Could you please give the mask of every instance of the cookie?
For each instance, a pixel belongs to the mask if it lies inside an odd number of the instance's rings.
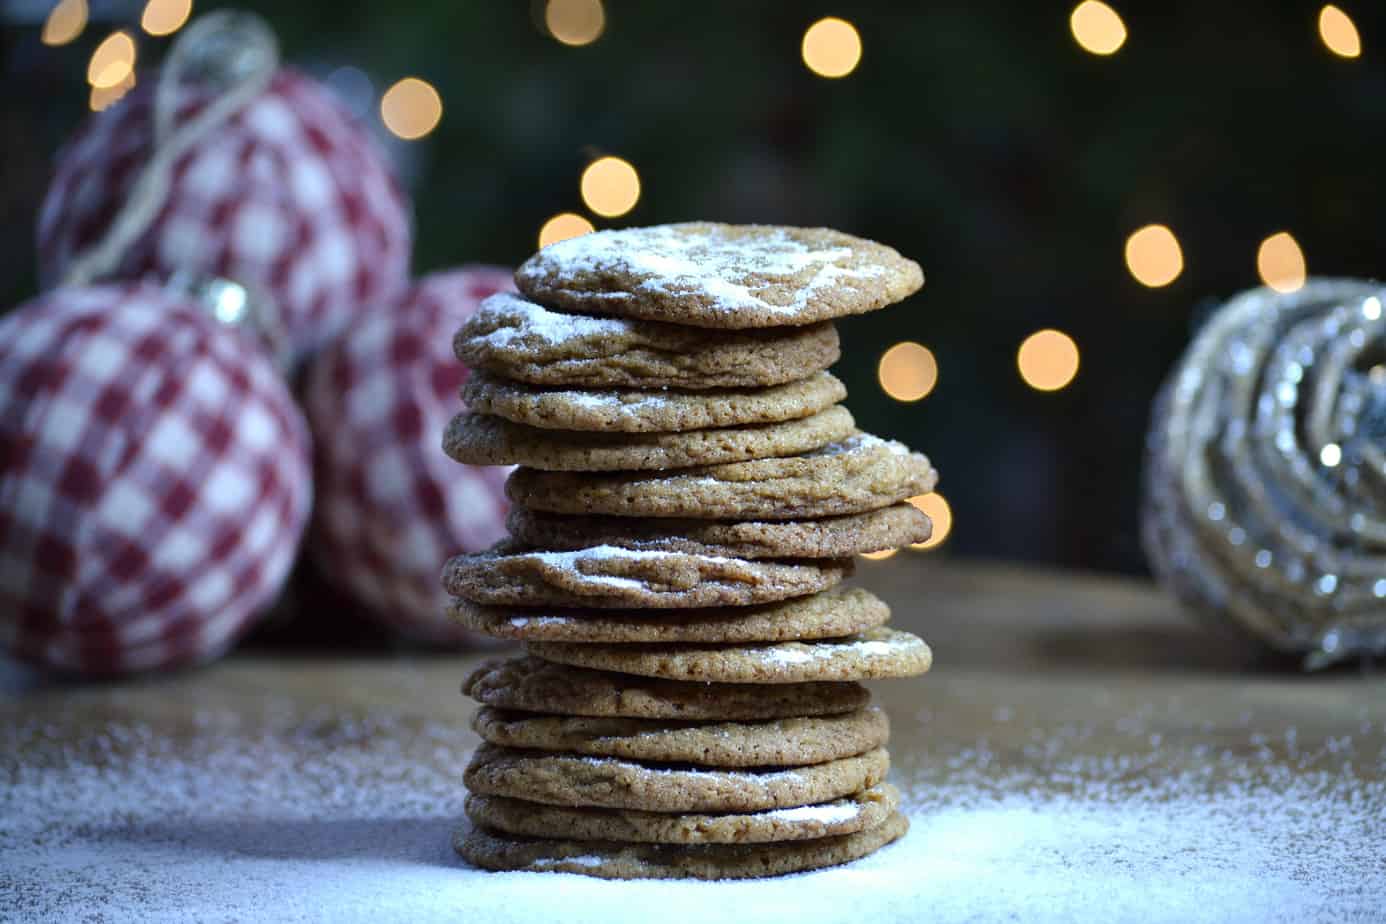
[[[483,869],[541,872],[565,872],[610,879],[692,879],[715,880],[769,877],[839,865],[865,856],[902,837],[908,831],[909,821],[897,811],[877,826],[850,834],[804,841],[764,844],[726,845],[721,844],[681,845],[540,839],[494,833],[482,828],[457,830],[453,848],[466,860]]]
[[[861,709],[869,703],[870,693],[858,683],[809,683],[772,686],[682,683],[579,668],[524,656],[483,662],[462,683],[462,693],[482,704],[505,709],[578,716],[666,719],[755,721],[787,717],[830,715]]]
[[[844,639],[733,646],[648,644],[634,645],[610,645],[533,642],[526,644],[531,654],[544,659],[589,668],[679,681],[745,684],[768,684],[830,681],[858,681],[915,676],[928,672],[933,654],[922,640],[908,632],[878,627]]]
[[[514,278],[519,289],[535,301],[589,314],[639,318],[722,330],[804,324],[868,312],[902,300],[924,284],[920,266],[887,246],[829,229],[723,224],[697,222],[596,232],[547,246],[520,266]]]
[[[671,474],[652,475],[639,473],[577,474],[519,468],[507,479],[506,492],[511,501],[532,510],[556,513],[668,518],[797,520],[844,515],[878,509],[933,490],[938,476],[924,455],[909,451],[903,444],[860,433],[851,438],[805,455],[705,467]]]
[[[824,371],[805,379],[776,386],[702,391],[609,389],[545,388],[480,373],[472,374],[460,395],[473,412],[491,415],[530,427],[561,430],[636,433],[689,431],[767,423],[804,418],[832,407],[846,397],[846,389],[839,379]]]
[[[635,517],[568,516],[531,510],[513,505],[506,525],[511,535],[529,546],[562,550],[607,545],[636,549],[671,551],[752,559],[769,558],[839,558],[926,541],[931,534],[930,518],[909,503],[899,503],[876,510],[815,520],[722,522],[701,520],[652,520]]]
[[[457,357],[474,370],[483,370],[514,381],[573,388],[700,389],[772,386],[804,379],[828,368],[840,358],[839,336],[830,321],[808,326],[725,333],[656,322],[584,317],[551,311],[508,292],[490,296],[454,336],[453,347]]]
[[[444,432],[443,450],[457,462],[474,465],[524,465],[543,470],[592,472],[597,471],[676,469],[798,454],[814,450],[852,435],[856,426],[848,410],[838,405],[802,419],[736,427],[668,433],[625,434],[543,429],[517,424],[498,417],[467,412],[455,416]]]
[[[483,707],[474,714],[471,727],[485,740],[498,746],[621,758],[629,760],[685,763],[713,767],[750,767],[815,764],[857,755],[884,745],[890,729],[884,712],[877,706],[833,716],[783,718],[750,723],[677,721],[645,719],[548,716]]]
[[[842,637],[887,623],[891,612],[884,602],[863,589],[838,587],[812,595],[761,606],[679,610],[571,610],[518,607],[483,606],[453,597],[448,606],[448,615],[466,628],[491,637],[514,640],[601,643],[761,642]]]
[[[756,769],[692,769],[612,758],[571,755],[501,748],[485,742],[477,749],[463,776],[469,792],[571,807],[599,807],[661,812],[745,812],[829,802],[882,782],[889,767],[889,754],[883,749],[815,765]]]
[[[493,796],[469,795],[464,806],[468,817],[474,824],[503,834],[571,840],[679,844],[743,844],[797,841],[845,835],[875,827],[885,822],[898,808],[900,796],[894,785],[883,783],[841,799],[815,805],[748,813],[718,814],[672,814],[593,808],[568,808]]]
[[[501,543],[489,552],[454,557],[445,564],[442,585],[453,595],[480,604],[612,608],[638,607],[679,608],[752,605],[807,595],[836,585],[852,572],[851,560],[821,560],[800,563],[755,561],[677,553],[632,550],[606,546],[563,552],[517,551],[508,543]]]

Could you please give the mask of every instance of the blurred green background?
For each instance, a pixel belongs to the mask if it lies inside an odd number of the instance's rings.
[[[1258,283],[1257,248],[1272,234],[1289,231],[1312,275],[1375,276],[1380,269],[1380,166],[1386,147],[1386,71],[1376,42],[1386,36],[1386,5],[1339,4],[1361,40],[1357,58],[1333,53],[1321,25],[1323,3],[1112,2],[1126,36],[1114,54],[1091,54],[1076,41],[1072,3],[703,2],[663,3],[605,0],[597,39],[576,47],[555,39],[546,2],[433,0],[398,2],[235,3],[262,13],[278,31],[287,61],[336,87],[387,147],[416,204],[416,273],[476,260],[514,265],[534,250],[539,228],[557,212],[577,212],[601,228],[694,219],[832,226],[886,242],[923,264],[927,285],[901,307],[842,323],[848,401],[862,428],[907,441],[932,456],[955,521],[944,545],[928,553],[1005,557],[1100,569],[1143,571],[1137,528],[1142,450],[1150,399],[1197,322],[1220,299]],[[1,0],[4,62],[0,226],[5,306],[35,293],[33,228],[54,151],[88,110],[87,61],[101,40],[120,27],[139,38],[138,75],[153,67],[170,42],[139,30],[144,2],[91,2],[84,30],[61,46],[40,39],[52,0]],[[1044,327],[1071,335],[1082,356],[1076,379],[1056,392],[1035,391],[1017,373],[1017,347]],[[414,142],[392,137],[381,122],[380,94],[407,75],[436,86],[444,109],[436,129]],[[632,211],[611,220],[588,212],[578,190],[583,169],[602,155],[617,155],[636,167],[642,191]],[[902,340],[923,343],[937,359],[938,383],[922,401],[890,399],[877,379],[881,353]],[[805,66],[804,30],[826,15],[848,20],[861,38],[861,62],[841,79],[824,79]],[[1148,288],[1135,279],[1123,255],[1129,235],[1152,222],[1171,228],[1182,253],[1182,272],[1168,285]]]

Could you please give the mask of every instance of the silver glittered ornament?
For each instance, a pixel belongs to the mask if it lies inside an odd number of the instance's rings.
[[[1212,315],[1173,370],[1156,401],[1149,436],[1142,529],[1146,551],[1157,577],[1200,614],[1243,627],[1279,650],[1303,654],[1310,669],[1348,658],[1386,655],[1386,316],[1386,288],[1361,281],[1320,279],[1288,294],[1261,288],[1238,295]]]

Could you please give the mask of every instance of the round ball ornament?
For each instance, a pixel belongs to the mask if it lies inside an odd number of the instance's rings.
[[[20,657],[51,668],[95,676],[128,673],[211,659],[229,647],[277,595],[291,566],[311,503],[310,454],[306,425],[272,363],[241,332],[216,321],[199,305],[152,286],[136,283],[59,289],[39,297],[0,320],[0,643]]]
[[[461,466],[443,453],[440,439],[448,420],[462,408],[459,392],[468,372],[450,350],[454,332],[488,294],[514,289],[510,271],[474,266],[425,277],[389,310],[375,313],[311,362],[304,400],[316,447],[317,496],[310,553],[324,575],[382,623],[405,637],[432,643],[456,644],[472,638],[445,617],[440,575],[445,560],[463,551],[479,551],[505,536],[505,468]]]
[[[324,86],[295,71],[278,67],[275,40],[265,25],[247,14],[219,11],[197,19],[177,40],[155,81],[143,82],[117,104],[88,118],[58,155],[54,177],[42,204],[38,228],[40,272],[45,287],[107,279],[227,279],[246,289],[260,316],[255,326],[277,358],[292,365],[406,286],[411,239],[409,208],[381,150]]]
[[[1174,369],[1157,400],[1149,436],[1142,529],[1147,553],[1156,575],[1197,612],[1244,629],[1278,649],[1303,655],[1307,667],[1386,654],[1386,317],[1386,289],[1356,280],[1316,279],[1291,294],[1259,288],[1236,297],[1215,312]]]

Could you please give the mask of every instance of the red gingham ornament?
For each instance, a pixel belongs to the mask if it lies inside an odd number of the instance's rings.
[[[121,674],[210,659],[225,650],[276,596],[291,566],[311,504],[310,450],[306,424],[271,362],[244,334],[212,320],[202,308],[143,283],[64,288],[38,297],[0,321],[0,644],[28,661],[88,675]]]
[[[442,453],[441,442],[445,424],[461,407],[459,390],[467,375],[450,348],[455,331],[487,295],[514,288],[509,270],[475,267],[437,273],[422,280],[399,302],[356,327],[312,361],[304,401],[316,447],[317,498],[310,546],[312,557],[326,577],[358,601],[381,622],[411,639],[454,644],[469,637],[442,614],[446,598],[438,580],[444,563],[452,554],[483,549],[505,535],[504,468],[462,466]]]
[[[275,73],[267,89],[173,161],[166,197],[149,227],[136,237],[109,278],[221,277],[245,287],[273,313],[286,356],[291,363],[320,347],[364,315],[368,308],[396,296],[406,286],[411,240],[409,207],[380,149],[325,88],[305,75],[282,69]],[[75,257],[105,234],[151,157],[156,81],[148,79],[110,109],[90,116],[58,156],[54,179],[44,199],[37,228],[40,270],[45,288],[59,284]],[[207,105],[213,93],[186,87],[177,97],[177,123],[182,124]]]

